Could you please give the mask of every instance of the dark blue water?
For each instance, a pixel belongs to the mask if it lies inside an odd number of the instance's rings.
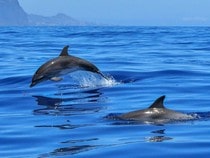
[[[148,107],[156,98],[162,95],[166,95],[165,107],[187,113],[200,113],[208,116],[210,108],[210,27],[204,27],[0,27],[0,68],[0,157],[20,158],[27,157],[104,157],[179,157],[209,157],[210,151],[210,118],[186,122],[169,123],[162,125],[142,124],[125,122],[121,123],[104,118],[110,113],[122,113]],[[29,88],[32,76],[39,66],[48,60],[58,56],[61,50],[66,45],[70,45],[70,54],[83,58],[92,62],[105,74],[112,78],[108,81],[104,81],[94,74],[79,72],[68,75],[60,82],[45,81],[32,88]]]

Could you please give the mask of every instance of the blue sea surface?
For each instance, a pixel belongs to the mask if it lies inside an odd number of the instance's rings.
[[[19,158],[28,157],[32,158],[65,157],[132,157],[209,157],[210,151],[210,27],[0,27],[0,65],[1,69],[0,78],[0,157]],[[69,54],[88,60],[94,64],[110,79],[107,81],[92,73],[82,72],[77,72],[64,76],[63,80],[59,82],[45,81],[32,88],[29,87],[33,75],[38,68],[47,61],[58,56],[64,45],[70,45]],[[107,115],[127,112],[146,108],[151,105],[153,101],[162,95],[166,95],[165,107],[185,113],[201,113],[206,118],[192,121],[183,121],[164,124],[160,125],[137,123],[107,119]]]

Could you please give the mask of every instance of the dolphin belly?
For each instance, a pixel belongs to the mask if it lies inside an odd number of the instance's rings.
[[[85,70],[81,67],[75,66],[73,67],[60,70],[61,71],[57,74],[60,75],[65,75],[76,71],[83,70]]]

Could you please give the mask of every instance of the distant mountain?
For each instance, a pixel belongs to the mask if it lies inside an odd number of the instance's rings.
[[[28,14],[23,10],[19,4],[18,0],[0,0],[0,26],[81,26],[90,25],[94,25],[96,24],[79,21],[64,14],[61,14],[61,13],[54,16],[48,17],[43,16],[39,15],[32,14]]]
[[[32,14],[30,14],[28,15],[29,25],[36,26],[84,26],[89,24],[91,23],[82,22],[68,16],[64,14],[58,13],[60,14],[58,14],[54,16],[48,17]]]
[[[19,26],[28,25],[28,16],[26,12],[22,9],[17,0],[0,0],[0,26]]]

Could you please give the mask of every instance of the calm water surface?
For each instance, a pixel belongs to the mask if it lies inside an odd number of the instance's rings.
[[[37,157],[41,158],[56,157],[154,157],[210,157],[210,114],[210,27],[205,27],[0,27],[0,64],[1,70],[0,75],[0,157],[20,158],[25,157]],[[79,72],[65,76],[63,81],[54,83],[50,81],[41,83],[33,88],[29,88],[32,76],[39,66],[50,59],[58,56],[61,50],[66,45],[70,45],[70,54],[89,60],[99,67],[104,74],[111,78],[108,82],[91,73]],[[121,122],[106,119],[105,116],[114,113],[122,113],[147,107],[160,95],[166,95],[165,105],[169,108],[187,113],[200,113],[206,116],[206,119],[187,122],[180,122],[161,125],[142,124],[127,122]]]

